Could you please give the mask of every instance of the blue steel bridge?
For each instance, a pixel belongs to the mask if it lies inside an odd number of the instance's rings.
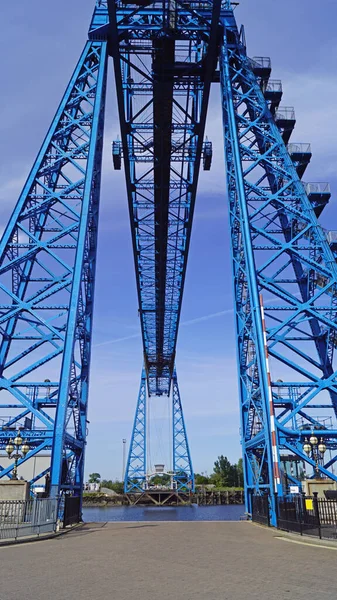
[[[175,354],[200,168],[209,171],[212,161],[212,144],[204,135],[211,84],[220,86],[219,128],[222,124],[225,151],[227,203],[230,226],[239,393],[246,504],[250,512],[252,495],[268,494],[271,523],[276,525],[275,496],[287,494],[289,484],[300,485],[297,473],[285,473],[285,455],[306,465],[307,476],[337,479],[333,470],[337,457],[337,385],[335,352],[337,341],[337,234],[323,230],[318,219],[330,200],[330,189],[327,183],[304,183],[303,176],[312,157],[310,145],[291,141],[296,119],[294,109],[282,104],[282,83],[272,78],[270,58],[248,56],[244,29],[235,19],[236,3],[228,0],[181,1],[177,0],[97,0],[85,45],[45,139],[4,232],[0,246],[0,449],[0,479],[15,477],[15,459],[5,460],[5,450],[18,428],[30,449],[18,460],[19,466],[46,452],[51,463],[31,479],[31,488],[48,473],[53,497],[82,495],[86,436],[101,173],[108,61],[113,61],[121,136],[112,143],[112,166],[125,172],[144,356],[125,478],[125,492],[142,492],[148,485],[147,449],[148,403],[161,396],[171,397],[173,488],[177,494],[194,490],[193,470],[177,377]],[[304,449],[315,433],[322,448],[318,459]]]

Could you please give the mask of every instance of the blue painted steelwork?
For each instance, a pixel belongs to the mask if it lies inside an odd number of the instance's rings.
[[[179,492],[194,492],[195,486],[194,475],[189,447],[179,390],[176,371],[174,371],[173,378],[173,389],[172,393],[173,401],[173,469],[174,475],[173,477],[175,489]]]
[[[112,155],[115,169],[121,168],[123,158],[128,198],[144,353],[144,364],[149,396],[169,396],[172,389],[173,407],[173,423],[175,480],[180,491],[194,487],[193,474],[182,410],[176,379],[172,386],[177,338],[197,185],[201,161],[205,170],[211,169],[212,149],[210,142],[204,142],[205,123],[210,90],[216,65],[221,0],[182,3],[170,0],[158,2],[125,3],[108,0],[111,29],[111,52],[114,59],[116,86],[122,140],[113,142]],[[133,457],[135,440],[139,438],[138,412],[142,411],[138,402],[126,473],[125,490],[138,489],[146,482],[134,477]],[[145,458],[140,467],[146,475]],[[141,437],[142,456],[145,442]],[[140,430],[145,437],[145,424]]]
[[[242,439],[247,507],[251,513],[251,493],[269,493],[271,522],[276,525],[274,493],[287,494],[289,482],[301,484],[293,476],[290,481],[280,469],[280,455],[292,453],[314,468],[315,464],[303,451],[304,440],[314,432],[327,445],[329,457],[321,460],[317,472],[336,481],[337,477],[330,469],[337,459],[336,426],[329,430],[316,415],[320,405],[324,415],[331,415],[336,424],[337,406],[337,379],[334,353],[337,337],[337,266],[325,233],[317,222],[317,216],[324,206],[318,207],[310,188],[299,179],[311,157],[311,149],[286,147],[294,124],[294,110],[271,109],[271,102],[267,95],[270,66],[268,59],[249,59],[246,53],[244,30],[239,31],[235,23],[230,26],[224,24],[224,35],[220,58],[220,70],[233,266]],[[265,347],[260,294],[263,299],[267,343]]]
[[[136,410],[124,482],[124,489],[125,493],[139,493],[149,488],[149,481],[147,469],[147,423],[148,415],[147,382],[145,369],[143,368]],[[176,371],[174,371],[172,382],[172,417],[173,425],[172,429],[173,435],[173,472],[174,474],[172,479],[173,487],[177,492],[194,492],[194,475],[182,407],[177,379]]]
[[[238,30],[231,1],[201,0],[197,2],[97,0],[86,46],[0,244],[1,410],[7,412],[0,422],[0,449],[4,448],[11,433],[19,424],[32,449],[23,460],[30,460],[42,450],[52,451],[51,479],[53,495],[69,490],[78,494],[82,486],[85,439],[105,93],[107,54],[114,60],[121,138],[113,143],[113,167],[125,169],[144,353],[144,364],[125,481],[125,491],[142,491],[146,486],[146,460],[147,396],[172,396],[174,482],[180,492],[194,487],[194,477],[175,369],[175,354],[199,171],[202,160],[205,171],[211,167],[212,149],[204,134],[211,81],[221,84],[234,288],[242,439],[247,508],[251,511],[251,493],[269,493],[271,524],[276,524],[274,493],[284,494],[297,478],[282,471],[282,455],[294,455],[323,475],[337,481],[332,469],[337,460],[337,390],[335,349],[337,342],[337,235],[323,231],[317,220],[331,197],[328,184],[304,184],[301,180],[312,157],[310,145],[290,143],[296,120],[293,107],[281,107],[282,83],[271,79],[271,59],[247,57],[244,29]],[[326,443],[328,459],[322,457],[318,465],[303,453],[303,443],[314,432]],[[0,477],[11,476],[12,466],[0,468]],[[332,426],[327,428],[324,420],[330,415]]]
[[[184,3],[166,0],[161,2],[126,3],[109,0],[108,4],[111,24],[112,40],[111,50],[114,58],[116,85],[121,131],[121,143],[114,142],[113,155],[115,168],[120,168],[123,155],[129,205],[145,363],[150,395],[169,395],[174,366],[176,345],[195,199],[201,159],[204,158],[204,167],[208,168],[209,147],[203,145],[205,124],[210,88],[216,61],[217,35],[221,5],[221,0]]]
[[[147,464],[146,465],[147,451],[146,439],[147,423],[147,409],[146,376],[145,369],[142,370],[141,380],[132,434],[126,470],[125,469],[124,490],[125,493],[140,492],[144,490],[146,486]]]
[[[87,410],[98,219],[107,65],[107,41],[96,39],[87,42],[30,174],[3,235],[0,246],[0,301],[1,305],[0,382],[0,446],[1,450],[18,427],[29,444],[30,451],[19,463],[30,461],[42,451],[51,454],[51,467],[33,475],[32,484],[49,472],[51,476],[51,494],[57,496],[66,490],[80,495],[83,485],[83,471],[87,424]],[[0,478],[12,475],[12,463],[0,469]]]

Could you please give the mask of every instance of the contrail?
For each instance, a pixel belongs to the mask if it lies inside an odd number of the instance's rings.
[[[182,326],[189,325],[197,323],[226,315],[227,314],[233,313],[233,308],[231,308],[225,310],[195,318],[181,323]]]
[[[117,343],[125,341],[132,339],[138,338],[142,335],[139,333],[119,338],[110,339],[100,343],[97,343],[92,346],[97,347],[98,347],[110,344]]]
[[[181,322],[181,326],[187,326],[196,324],[205,321],[212,320],[210,319],[221,317],[228,314],[232,314],[234,312],[234,308],[229,308],[224,310],[195,318],[187,321]],[[127,341],[133,339],[140,338],[142,334],[139,333],[128,336],[117,338],[111,339],[94,345],[94,347],[98,347],[106,345],[111,344]],[[267,298],[263,301],[265,305],[269,303],[274,301],[274,298]],[[296,293],[295,296],[300,294]]]
[[[182,326],[186,326],[196,324],[200,322],[207,321],[211,319],[223,316],[227,314],[233,313],[233,308],[232,308],[195,318],[190,320],[185,321],[181,323]],[[140,338],[141,334],[139,333],[128,336],[117,338],[110,339],[100,343],[94,344],[94,347],[98,347],[130,340],[133,339]]]

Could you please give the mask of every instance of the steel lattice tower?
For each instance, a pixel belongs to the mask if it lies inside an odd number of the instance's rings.
[[[282,83],[271,79],[270,59],[247,56],[244,28],[238,29],[234,14],[235,2],[217,0],[183,1],[175,0],[97,1],[86,46],[2,238],[0,249],[1,331],[0,361],[1,373],[1,411],[2,416],[0,438],[2,450],[18,425],[31,450],[20,462],[31,460],[43,450],[51,452],[50,466],[33,477],[32,484],[50,471],[52,495],[81,494],[85,446],[104,115],[108,56],[113,57],[121,134],[121,140],[112,143],[114,169],[125,169],[144,354],[144,361],[125,481],[126,492],[142,491],[146,487],[147,398],[172,394],[173,452],[174,483],[178,492],[194,489],[194,478],[175,367],[176,345],[200,165],[210,170],[213,146],[203,139],[211,84],[219,83],[221,92],[233,272],[239,391],[246,502],[250,512],[252,494],[268,494],[272,525],[276,525],[275,494],[287,494],[289,483],[300,483],[298,475],[284,472],[284,455],[302,461],[320,474],[336,481],[333,466],[337,459],[337,388],[335,352],[337,336],[337,237],[321,228],[317,219],[331,197],[328,184],[305,184],[301,181],[311,157],[310,145],[289,142],[296,121],[293,108],[281,108]],[[317,462],[304,453],[303,444],[315,432],[325,444],[330,458]],[[11,477],[12,463],[0,466],[0,477]]]

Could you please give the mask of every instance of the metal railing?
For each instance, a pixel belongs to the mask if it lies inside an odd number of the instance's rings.
[[[323,499],[319,498],[317,499],[318,505],[318,509],[321,527],[331,526],[335,528],[336,536],[337,538],[337,501],[335,500]]]
[[[288,143],[287,147],[289,154],[311,154],[311,144],[309,143]]]
[[[182,2],[178,5],[172,2],[171,5],[172,13],[175,9],[180,11],[186,9],[203,10],[212,11],[212,0],[186,0],[186,3]],[[117,5],[118,9],[123,9],[131,11],[140,6],[140,3],[135,1],[134,3],[130,2],[129,3],[124,0],[118,0]],[[162,0],[160,1],[152,1],[148,7],[145,3],[144,9],[150,10],[156,9],[162,11],[165,6]],[[237,6],[239,3],[231,0],[221,0],[221,6],[223,9],[228,10]],[[107,8],[107,0],[96,0],[98,7]],[[136,6],[132,6],[133,3]]]
[[[337,539],[337,500],[331,499],[318,498],[317,493],[312,496],[306,496],[299,494],[281,497],[276,497],[277,527],[282,530],[323,538],[330,538]],[[261,524],[270,525],[269,518],[269,499],[266,493],[264,496],[252,496],[252,520]]]
[[[312,183],[305,183],[304,185],[307,195],[312,194],[319,194],[330,193],[331,189],[330,187],[330,183],[322,182],[314,182]]]
[[[265,92],[278,92],[278,93],[282,92],[282,81],[280,80],[269,80],[265,88]]]
[[[64,528],[70,525],[76,524],[80,522],[81,518],[81,500],[79,496],[65,496],[64,508],[63,525]]]
[[[260,69],[262,68],[267,69],[271,69],[271,61],[270,57],[261,57],[255,56],[250,59],[250,62],[253,68],[257,68]]]
[[[56,531],[57,521],[58,516],[57,513],[58,503],[57,499],[41,498],[38,498],[25,501],[11,501],[13,500],[0,501],[0,540],[16,539],[27,536],[38,536],[41,534]]]
[[[270,526],[269,511],[269,503],[268,494],[258,496],[252,496],[252,520],[261,524]]]
[[[282,120],[291,121],[295,121],[295,111],[294,107],[280,107],[276,112],[275,116],[275,120],[278,121],[284,121]]]
[[[335,230],[328,230],[330,231],[326,231],[326,234],[329,244],[333,244],[337,243],[337,231]]]
[[[318,511],[317,500],[310,497],[305,498],[301,495],[293,495],[295,496],[287,497],[277,498],[276,507],[277,505],[277,520],[278,528],[284,530],[304,534],[313,535],[321,538],[320,523]]]

